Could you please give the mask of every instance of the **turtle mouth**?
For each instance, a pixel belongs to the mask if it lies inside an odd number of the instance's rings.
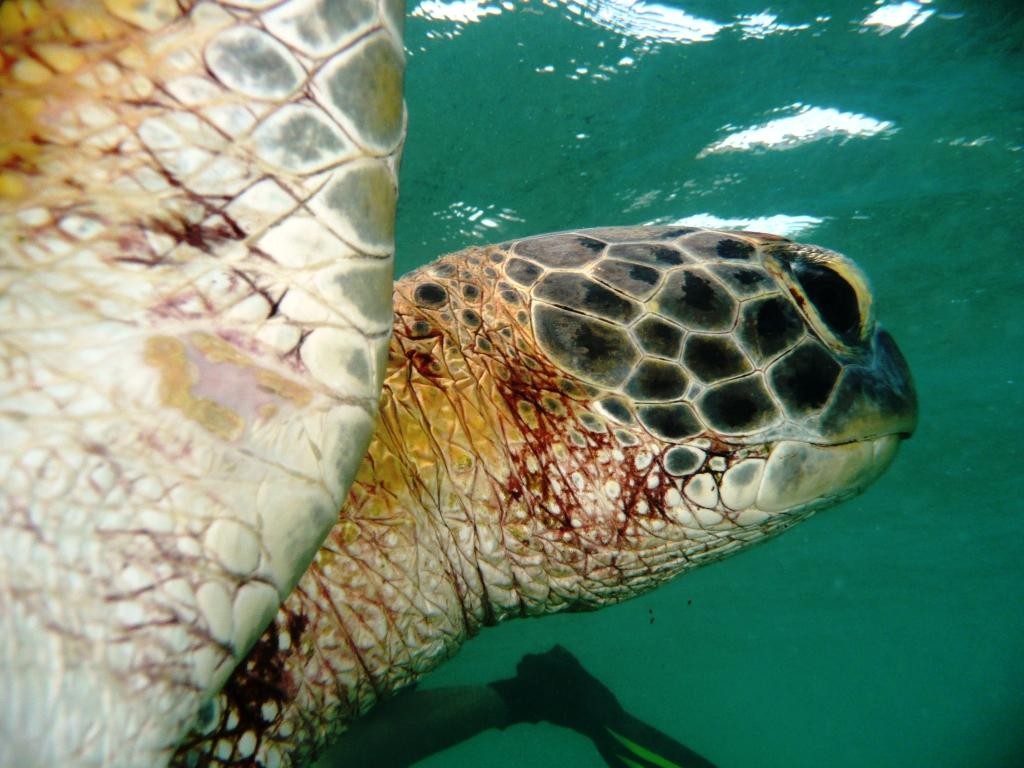
[[[873,434],[867,434],[843,440],[839,440],[830,442],[818,442],[807,440],[807,444],[823,448],[843,446],[859,443],[871,442],[885,438],[894,438],[901,442],[910,438],[913,434],[913,430],[896,430],[889,432],[881,432]]]
[[[783,512],[814,503],[830,504],[860,493],[886,470],[895,457],[899,445],[903,438],[902,433],[891,433],[885,435],[826,445],[787,440],[777,442],[771,448],[757,494],[756,507],[767,512]]]

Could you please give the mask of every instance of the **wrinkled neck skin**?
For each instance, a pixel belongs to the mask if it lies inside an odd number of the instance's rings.
[[[377,433],[331,541],[338,554],[361,564],[358,573],[366,581],[365,604],[349,627],[360,648],[374,625],[396,629],[361,656],[361,664],[377,679],[404,683],[406,671],[388,667],[407,655],[419,674],[446,658],[481,628],[511,618],[600,608],[644,593],[689,567],[713,560],[795,521],[795,516],[727,513],[715,494],[684,486],[691,477],[672,477],[664,468],[664,455],[672,446],[650,437],[641,427],[623,428],[600,417],[591,404],[602,392],[565,374],[540,357],[522,316],[523,305],[502,300],[490,285],[471,283],[482,295],[468,308],[425,313],[400,288],[396,300],[397,320]],[[746,447],[696,439],[709,464],[724,468],[768,453],[764,446]],[[462,311],[482,314],[481,324],[450,321],[444,316]]]
[[[766,455],[764,447],[730,446],[701,437],[690,442],[704,458],[703,468],[681,478],[666,472],[664,455],[673,446],[653,439],[642,428],[611,425],[590,408],[599,391],[567,376],[536,355],[522,295],[486,282],[474,282],[472,306],[448,305],[429,312],[411,302],[415,284],[408,279],[397,286],[395,330],[376,434],[338,521],[313,564],[248,657],[204,715],[204,723],[177,755],[184,764],[198,753],[214,753],[213,762],[255,758],[257,765],[302,764],[357,716],[450,657],[482,627],[513,617],[598,608],[644,593],[687,568],[708,562],[784,528],[811,510],[770,516],[761,512],[731,512],[720,503],[717,486],[694,478],[720,478],[727,467]]]

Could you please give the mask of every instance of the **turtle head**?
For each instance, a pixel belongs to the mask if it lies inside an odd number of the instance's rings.
[[[638,564],[627,592],[654,582],[644,570],[658,552],[665,576],[734,551],[781,530],[813,512],[861,492],[891,464],[900,441],[915,430],[917,405],[909,369],[891,336],[877,323],[868,281],[852,260],[831,251],[770,235],[677,228],[594,229],[513,243],[506,274],[528,289],[535,343],[554,368],[582,382],[586,395],[570,407],[584,427],[568,444],[578,446],[573,503],[556,500],[572,527],[562,540],[586,550],[613,548],[620,573]],[[555,481],[567,472],[561,459],[550,469]]]
[[[869,283],[852,261],[830,251],[769,235],[675,227],[583,229],[535,237],[453,255],[406,278],[399,287],[392,363],[397,386],[418,388],[415,397],[402,394],[395,401],[431,402],[423,427],[442,456],[426,465],[447,468],[453,498],[472,511],[474,551],[462,556],[479,562],[480,541],[500,542],[501,564],[486,586],[494,617],[596,607],[643,592],[679,572],[740,550],[864,489],[891,464],[900,441],[915,429],[916,401],[909,371],[892,338],[876,323]],[[423,442],[404,425],[402,449]],[[480,467],[486,467],[490,495],[482,502]],[[465,406],[452,404],[462,390],[473,393]],[[480,462],[465,460],[464,444]],[[438,514],[451,526],[450,512]]]
[[[736,436],[746,443],[763,442],[769,454],[755,495],[755,506],[767,514],[825,506],[860,492],[890,465],[901,439],[911,436],[917,422],[917,400],[909,368],[891,335],[876,323],[868,280],[854,262],[842,255],[818,247],[770,241],[763,250],[763,266],[783,290],[804,327],[804,333],[785,348],[759,373],[765,393],[783,416],[778,424]],[[748,340],[771,336],[771,325],[755,324],[745,327]],[[748,470],[737,473],[736,481],[755,474]]]

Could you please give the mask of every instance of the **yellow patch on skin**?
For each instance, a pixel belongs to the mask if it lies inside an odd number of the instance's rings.
[[[539,426],[535,405],[525,400],[519,400],[517,403],[517,410],[520,416],[531,429],[537,429]]]
[[[124,35],[130,29],[127,25],[110,14],[98,3],[92,2],[61,8],[60,17],[63,26],[67,32],[67,39],[79,42],[93,43],[113,40]]]
[[[144,358],[147,363],[157,369],[161,374],[160,391],[161,402],[182,412],[186,417],[226,440],[234,440],[241,436],[245,423],[241,416],[227,408],[207,398],[196,397],[192,391],[197,379],[196,371],[188,359],[185,345],[181,340],[164,336],[156,336],[148,339],[145,346]]]
[[[61,43],[52,43],[50,44],[41,44],[35,47],[35,52],[45,63],[49,67],[57,73],[66,74],[73,72],[81,67],[85,61],[85,57],[80,50],[67,44]]]
[[[472,373],[464,379],[470,384],[463,384],[456,388],[459,401],[459,418],[467,434],[474,435],[484,434],[486,430],[490,428],[491,422],[486,413],[487,409],[479,404],[488,402],[483,392],[485,388],[484,383],[475,379],[476,374]]]
[[[228,363],[243,367],[256,369],[256,381],[261,388],[301,406],[307,405],[313,399],[310,390],[271,371],[259,368],[251,359],[217,336],[197,332],[189,335],[189,340],[204,357],[212,363]]]
[[[530,531],[528,526],[518,523],[506,523],[506,530],[518,541],[522,543],[528,542],[530,538]]]
[[[213,363],[232,363],[244,365],[250,364],[249,359],[232,346],[218,337],[205,333],[197,332],[189,335],[189,340],[203,355],[209,361]]]
[[[359,538],[360,532],[358,525],[350,521],[342,521],[336,526],[335,531],[339,539],[346,544],[350,544],[354,542]]]
[[[460,474],[466,472],[472,469],[475,462],[475,457],[467,451],[457,446],[453,446],[449,452],[452,471]]]
[[[142,29],[153,30],[164,26],[178,16],[179,12],[177,5],[173,0],[104,0],[104,4],[109,12],[116,17]]]
[[[23,180],[18,176],[9,172],[0,172],[0,198],[15,199],[22,197],[26,191],[26,186]]]
[[[37,61],[26,59],[14,62],[9,73],[18,84],[34,86],[35,85],[41,85],[51,80],[55,75],[54,71]]]
[[[406,480],[407,471],[395,454],[388,453],[384,455],[378,455],[374,465],[377,469],[376,473],[371,475],[376,484],[389,495],[393,495],[402,487]]]
[[[47,14],[41,4],[35,0],[9,0],[0,4],[0,30],[4,30],[4,37],[10,37],[21,36],[30,30],[41,25]]]
[[[257,372],[257,382],[264,389],[301,406],[308,404],[312,398],[312,393],[306,388],[273,372],[264,369]]]
[[[67,198],[99,201],[110,184],[103,174],[97,175],[97,188],[90,190],[87,169],[98,163],[105,169],[116,165],[118,158],[96,157],[78,143],[90,135],[88,127],[74,124],[79,106],[99,102],[118,110],[123,108],[122,123],[129,124],[135,120],[127,114],[140,108],[124,108],[122,101],[132,95],[125,91],[133,76],[159,71],[162,56],[143,54],[118,74],[120,82],[99,82],[95,75],[98,66],[119,58],[129,48],[146,51],[151,31],[167,26],[182,14],[175,0],[2,0],[0,8],[0,199],[23,200],[30,198],[45,206],[65,204]],[[76,179],[77,187],[69,188],[67,179]]]
[[[414,422],[404,419],[402,436],[408,449],[407,454],[417,466],[431,466],[437,459],[435,445],[429,432],[421,428]],[[448,423],[445,419],[451,418],[451,406],[444,392],[431,384],[418,387],[414,384],[415,396],[419,402],[418,410],[430,414],[435,414],[439,423]]]
[[[141,70],[145,65],[147,57],[144,51],[137,45],[130,45],[118,52],[114,60],[123,67],[133,70]]]

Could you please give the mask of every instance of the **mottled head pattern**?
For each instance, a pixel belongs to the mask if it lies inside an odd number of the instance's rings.
[[[639,421],[650,435],[676,444],[700,437],[747,444],[785,437],[840,442],[863,367],[872,365],[874,320],[867,285],[855,266],[838,254],[769,237],[674,228],[647,232],[648,241],[618,242],[622,237],[641,237],[644,232],[604,230],[521,241],[511,247],[510,276],[533,299],[531,320],[539,346],[557,366],[603,392],[595,407],[613,423],[629,425]],[[884,410],[901,408],[902,403],[876,403]],[[907,394],[897,386],[893,398]]]
[[[916,406],[907,368],[888,335],[875,325],[866,281],[849,259],[773,236],[676,228],[586,229],[458,252],[405,277],[396,285],[394,334],[377,432],[338,521],[313,566],[210,710],[210,719],[181,756],[216,753],[224,764],[251,759],[264,766],[301,762],[382,696],[416,679],[449,657],[482,626],[513,617],[601,607],[646,591],[675,574],[763,539],[815,510],[861,490],[889,464],[900,437],[913,430]]]
[[[705,538],[706,530],[772,526],[788,521],[810,501],[818,506],[860,490],[888,462],[875,460],[874,451],[886,452],[914,427],[916,404],[906,365],[888,334],[876,327],[867,281],[854,264],[839,254],[772,236],[678,228],[594,229],[530,238],[487,250],[488,270],[505,278],[486,302],[466,271],[447,260],[414,276],[413,304],[478,339],[504,313],[528,333],[529,355],[521,360],[532,383],[543,370],[555,385],[550,390],[506,388],[511,410],[521,418],[539,408],[563,419],[533,446],[582,455],[581,465],[609,450],[617,471],[607,473],[605,493],[616,516],[630,522],[649,514],[673,516]],[[602,504],[571,504],[558,492],[555,501],[569,529],[581,529]],[[550,452],[537,460],[547,468],[546,487],[580,486],[559,458]],[[796,463],[841,462],[843,473],[793,484]],[[619,466],[628,452],[634,458],[632,471]],[[540,428],[541,420],[533,416],[522,425]]]

